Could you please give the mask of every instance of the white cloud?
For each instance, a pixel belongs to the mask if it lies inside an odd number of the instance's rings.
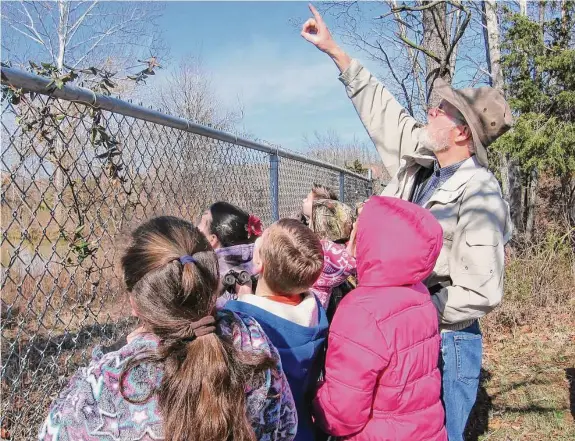
[[[312,47],[304,47],[307,43],[302,39],[299,48],[297,40],[289,50],[277,42],[271,42],[260,36],[252,36],[249,44],[239,49],[218,51],[224,58],[215,61],[209,59],[209,68],[213,75],[213,85],[219,97],[227,103],[237,104],[238,97],[248,113],[263,111],[270,106],[290,105],[306,109],[312,106],[316,110],[342,100],[343,87],[337,79],[337,69],[329,58]]]

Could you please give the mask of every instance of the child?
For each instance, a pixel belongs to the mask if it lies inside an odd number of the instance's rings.
[[[375,196],[366,203],[357,223],[357,267],[359,286],[342,299],[330,328],[326,361],[325,381],[321,384],[314,401],[314,413],[320,427],[329,434],[354,440],[424,441],[447,441],[444,425],[444,412],[440,398],[441,380],[438,364],[440,345],[437,311],[422,281],[431,274],[442,246],[442,228],[429,211],[400,199]]]
[[[198,228],[206,237],[218,256],[220,278],[223,282],[226,275],[232,272],[238,273],[245,271],[250,277],[254,274],[252,262],[254,242],[262,233],[262,222],[257,216],[247,213],[241,209],[229,203],[220,201],[213,204],[202,215]],[[222,283],[220,287],[221,295],[216,303],[219,310],[230,299],[236,298],[235,286],[227,286]]]
[[[133,311],[144,326],[128,336],[128,344],[116,351],[105,354],[96,347],[94,358],[88,367],[80,369],[54,403],[39,435],[40,440],[76,441],[82,439],[127,441],[149,439],[163,439],[167,441],[260,440],[292,440],[297,428],[297,415],[290,388],[282,371],[278,353],[255,320],[241,313],[222,311],[215,314],[216,291],[218,284],[218,268],[216,256],[205,237],[191,224],[175,217],[158,217],[140,226],[131,236],[131,242],[121,260],[123,274]]]
[[[356,260],[347,250],[345,244],[349,240],[352,230],[354,217],[350,207],[336,200],[324,199],[313,199],[308,226],[321,240],[324,256],[324,267],[318,280],[313,287],[313,291],[319,299],[322,306],[327,309],[333,289],[343,283],[351,276],[355,275]],[[305,206],[303,211],[308,212]]]
[[[323,266],[323,259],[321,243],[311,230],[296,220],[292,219],[283,219],[274,224],[256,241],[253,262],[259,277],[255,294],[240,294],[237,301],[229,301],[226,305],[226,309],[247,314],[258,321],[278,351],[296,403],[299,424],[297,434],[295,439],[299,441],[312,441],[314,437],[314,429],[312,424],[310,402],[315,389],[319,363],[318,357],[321,353],[326,336],[328,324],[325,312],[313,294],[308,291],[320,274]]]

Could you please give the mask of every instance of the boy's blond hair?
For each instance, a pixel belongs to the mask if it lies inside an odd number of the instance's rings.
[[[271,290],[279,294],[298,294],[307,291],[316,281],[319,277],[323,268],[324,260],[321,242],[315,234],[307,227],[295,219],[282,219],[269,227],[261,246],[260,253],[263,265],[263,271],[262,275],[266,283]]]

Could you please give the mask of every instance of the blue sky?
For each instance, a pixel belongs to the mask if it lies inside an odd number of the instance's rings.
[[[301,25],[310,15],[306,2],[168,2],[159,24],[165,33],[164,37],[171,50],[172,65],[186,55],[200,56],[205,70],[211,75],[212,85],[219,99],[226,105],[237,106],[238,100],[243,104],[245,115],[242,123],[245,130],[260,138],[293,150],[301,149],[303,135],[335,130],[345,139],[357,138],[369,140],[338,78],[338,70],[329,58],[303,39],[299,34]]]
[[[369,143],[369,139],[338,77],[339,72],[331,60],[300,36],[301,25],[310,15],[307,1],[284,2],[280,1],[220,2],[167,1],[157,23],[170,50],[169,62],[167,66],[159,53],[161,61],[167,69],[157,71],[157,76],[149,79],[148,93],[154,93],[154,87],[166,79],[171,69],[176,68],[181,59],[188,56],[201,59],[203,69],[210,78],[213,90],[219,102],[231,110],[237,110],[240,103],[245,115],[237,130],[292,150],[303,150],[305,136],[313,138],[314,132],[325,133],[335,130],[345,142],[355,139]],[[361,2],[361,29],[369,34],[379,25],[372,19],[383,12],[381,3]],[[348,47],[340,42],[350,55],[361,60],[366,67],[376,74],[383,69],[353,47]],[[471,52],[484,53],[483,43],[478,40],[471,45]],[[468,69],[458,61],[458,78],[465,71],[475,72],[476,68]],[[325,18],[330,29],[334,27],[333,17],[328,14]],[[156,104],[147,99],[145,90],[140,96],[144,104]],[[16,51],[25,51],[24,45]],[[394,50],[392,42],[388,50]]]

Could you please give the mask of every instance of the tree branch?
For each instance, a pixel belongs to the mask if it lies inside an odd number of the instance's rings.
[[[35,42],[45,47],[46,47],[44,41],[40,39],[38,39],[32,35],[29,34],[24,31],[23,31],[17,27],[12,23],[8,22],[8,24],[11,28],[30,39]]]
[[[437,0],[430,3],[420,6],[416,6],[414,7],[403,4],[403,5],[395,7],[388,13],[375,18],[378,19],[382,19],[387,17],[390,15],[395,14],[400,12],[404,12],[408,11],[413,12],[421,11],[432,8],[437,5],[444,2],[444,0]],[[450,3],[452,2],[447,2]]]
[[[432,52],[425,48],[411,41],[404,36],[399,34],[396,34],[397,37],[407,45],[423,53],[434,60],[438,63],[441,63],[442,61],[439,57]]]
[[[406,87],[404,81],[402,81],[398,78],[386,52],[378,42],[378,45],[385,58],[384,62],[385,61],[393,77],[398,84],[402,89],[408,108],[408,112],[413,116],[414,114],[412,105],[410,97]]]
[[[469,10],[465,6],[461,5],[461,11],[466,14],[466,18],[457,31],[453,39],[446,55],[446,60],[450,60],[451,54],[455,49],[459,41],[462,37],[471,19],[471,14]]]
[[[75,34],[78,29],[84,21],[89,15],[89,14],[99,2],[96,0],[89,6],[86,10],[75,22],[68,30],[66,38],[68,44],[71,41]]]

